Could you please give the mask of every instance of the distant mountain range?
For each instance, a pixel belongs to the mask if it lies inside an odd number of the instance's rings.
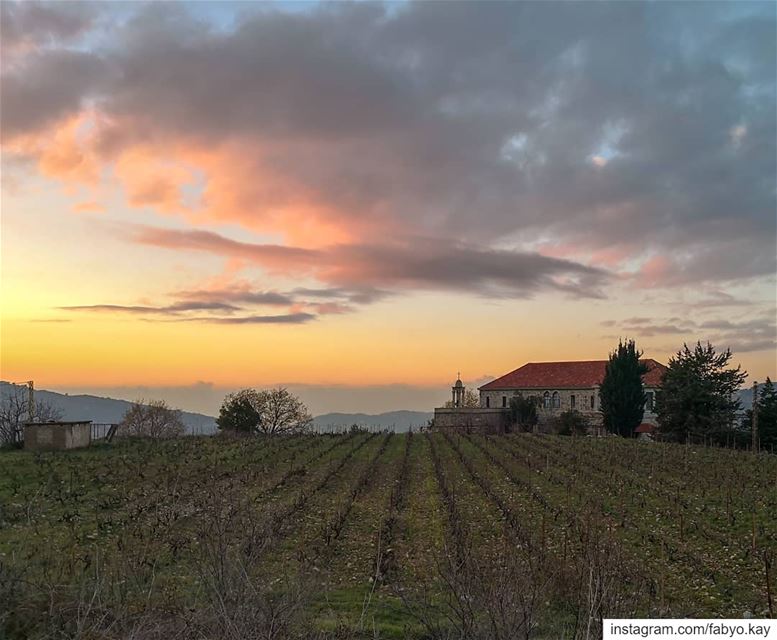
[[[46,403],[62,413],[61,419],[66,421],[71,420],[90,420],[96,423],[117,423],[121,421],[127,410],[133,403],[123,400],[86,395],[71,395],[35,389],[35,399]],[[202,414],[182,411],[182,419],[187,428],[187,432],[191,434],[211,434],[216,432],[215,418]],[[0,382],[0,397],[5,397],[15,387],[22,390],[26,393],[26,387],[12,384],[5,382]]]
[[[89,395],[72,395],[35,389],[35,398],[46,403],[61,412],[63,420],[90,420],[96,423],[119,423],[132,403],[128,401]],[[360,413],[330,413],[314,417],[313,423],[316,429],[322,431],[339,430],[355,424],[372,429],[392,429],[396,431],[406,431],[426,425],[433,416],[432,412],[402,411],[394,411],[375,415]],[[182,419],[190,434],[211,434],[217,431],[214,417],[202,414],[182,411]],[[26,393],[26,387],[0,381],[0,397],[6,396],[14,387]]]

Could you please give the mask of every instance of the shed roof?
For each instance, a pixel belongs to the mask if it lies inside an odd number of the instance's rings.
[[[81,424],[88,424],[92,423],[92,420],[78,420],[76,421],[57,421],[35,422],[29,422],[25,423],[25,426],[65,426]]]

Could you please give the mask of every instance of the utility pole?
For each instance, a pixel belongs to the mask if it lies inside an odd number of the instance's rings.
[[[757,398],[758,386],[757,381],[754,381],[753,386],[752,415],[752,449],[754,453],[758,453],[758,429],[757,422],[758,418],[757,405]]]
[[[35,413],[34,396],[34,381],[30,380],[27,384],[28,388],[28,422],[33,422]]]

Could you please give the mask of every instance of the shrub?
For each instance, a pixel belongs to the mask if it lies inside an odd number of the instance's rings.
[[[567,410],[559,415],[555,422],[556,432],[560,435],[585,435],[589,427],[589,423],[586,417],[581,413],[575,410]]]

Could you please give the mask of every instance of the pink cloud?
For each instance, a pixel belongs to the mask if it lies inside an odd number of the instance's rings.
[[[67,184],[77,184],[95,186],[99,183],[101,170],[103,165],[102,160],[90,143],[88,126],[91,120],[91,113],[83,112],[66,118],[55,125],[30,133],[26,133],[3,140],[3,149],[8,153],[35,161],[40,173],[45,176],[58,179]]]
[[[670,259],[663,255],[655,255],[646,261],[639,270],[636,276],[636,281],[638,286],[648,288],[660,286],[668,284],[672,278],[676,267]]]

